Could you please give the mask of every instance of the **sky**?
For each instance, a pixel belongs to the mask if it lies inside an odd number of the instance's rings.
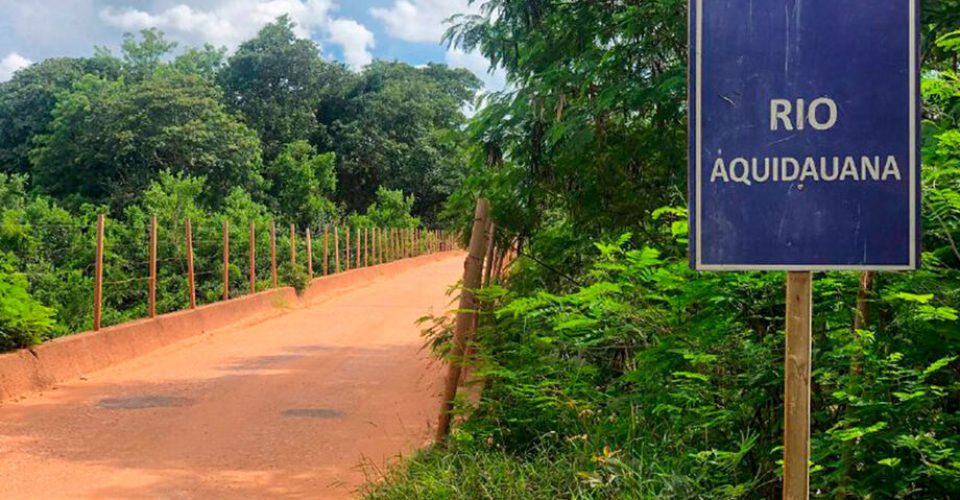
[[[358,69],[374,59],[400,60],[415,65],[438,62],[469,69],[482,79],[489,90],[499,90],[505,85],[502,72],[488,73],[488,62],[480,55],[447,48],[440,42],[447,27],[445,20],[457,13],[477,13],[478,7],[467,0],[0,0],[0,81],[8,80],[17,69],[50,57],[92,55],[94,46],[104,46],[117,52],[123,33],[156,27],[183,47],[208,43],[234,50],[239,43],[254,36],[261,27],[283,14],[287,14],[298,24],[297,36],[314,39],[324,57],[341,61]]]

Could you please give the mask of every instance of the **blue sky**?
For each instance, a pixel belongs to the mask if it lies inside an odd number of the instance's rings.
[[[261,26],[283,13],[289,14],[299,26],[299,36],[309,37],[318,43],[325,57],[342,61],[358,69],[373,58],[396,59],[417,65],[429,62],[441,62],[471,70],[484,80],[490,89],[503,87],[503,74],[488,74],[486,61],[478,55],[449,50],[440,43],[445,19],[456,13],[477,13],[478,7],[465,0],[0,0],[0,81],[8,80],[16,69],[50,57],[90,55],[95,45],[116,49],[124,32],[134,32],[147,27],[157,27],[182,46],[210,43],[233,50],[238,43],[253,36]]]

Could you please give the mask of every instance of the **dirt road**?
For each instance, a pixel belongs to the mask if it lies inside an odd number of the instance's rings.
[[[340,498],[352,496],[368,475],[401,454],[407,454],[427,443],[439,404],[441,366],[424,353],[415,320],[430,311],[440,313],[450,308],[446,290],[462,272],[462,257],[455,256],[328,297],[306,308],[268,319],[199,336],[40,394],[0,407],[0,499],[105,498]]]

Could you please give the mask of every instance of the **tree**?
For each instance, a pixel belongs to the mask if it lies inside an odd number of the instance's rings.
[[[180,55],[175,58],[171,65],[174,70],[187,74],[194,74],[214,82],[219,73],[225,66],[225,60],[226,48],[217,48],[207,43],[203,47],[197,48],[189,48]]]
[[[490,144],[501,150],[504,158],[526,173],[513,188],[521,191],[506,197],[524,214],[521,232],[529,232],[542,223],[549,208],[569,216],[569,222],[583,232],[634,230],[651,219],[639,215],[675,201],[686,185],[686,1],[674,0],[651,2],[576,2],[516,0],[489,0],[480,15],[458,17],[446,40],[466,51],[478,50],[494,65],[506,70],[512,89],[493,96],[471,125],[473,139],[480,144]],[[486,162],[486,151],[478,150],[477,166]]]
[[[413,195],[407,196],[400,190],[390,190],[381,186],[377,188],[375,201],[369,206],[364,214],[351,216],[351,225],[362,227],[382,227],[401,228],[416,227],[420,225],[420,219],[411,215],[415,200]]]
[[[301,227],[305,227],[330,221],[337,210],[329,199],[336,190],[335,153],[318,154],[315,148],[305,141],[297,141],[285,146],[277,157],[268,166],[266,172],[271,185],[271,198],[275,212],[283,215],[290,221]]]
[[[163,58],[172,52],[177,46],[176,42],[166,41],[164,33],[155,28],[140,31],[140,39],[129,33],[124,34],[121,46],[124,75],[127,79],[139,81],[151,77],[163,62]]]
[[[435,216],[444,200],[464,178],[465,163],[461,154],[465,138],[462,129],[465,119],[462,109],[480,86],[479,80],[468,71],[437,65],[416,68],[404,63],[376,61],[364,69],[333,111],[329,105],[320,114],[325,135],[321,138],[320,149],[336,150],[339,159],[338,172],[341,188],[339,199],[353,210],[359,210],[371,203],[378,186],[411,191],[417,199],[414,212],[430,217]]]
[[[78,82],[72,92],[61,96],[54,110],[50,133],[38,138],[38,146],[32,153],[35,181],[43,191],[60,197],[76,195],[86,200],[108,201],[115,207],[127,206],[137,200],[148,184],[163,170],[207,177],[208,201],[218,203],[235,185],[252,190],[262,182],[259,142],[254,132],[228,114],[220,103],[220,91],[208,81],[194,75],[172,74],[137,82],[109,81],[89,74]]]
[[[57,58],[41,61],[17,72],[11,80],[0,84],[0,172],[23,173],[29,171],[29,150],[35,146],[33,138],[47,132],[58,94],[68,90],[87,73],[109,78],[119,77],[120,65],[118,60],[107,57],[88,58]]]
[[[218,81],[225,92],[225,101],[231,110],[241,113],[246,124],[258,132],[263,145],[265,158],[269,161],[276,157],[283,145],[309,137],[316,129],[315,111],[325,83],[326,73],[334,66],[321,60],[319,49],[313,41],[297,38],[293,31],[295,24],[286,16],[281,16],[274,22],[262,28],[256,37],[241,44],[236,53],[229,58],[228,65],[220,74]]]

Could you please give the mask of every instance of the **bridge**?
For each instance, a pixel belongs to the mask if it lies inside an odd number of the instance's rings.
[[[85,348],[81,359],[64,359],[59,341],[0,358],[0,384],[7,387],[0,413],[0,498],[338,498],[354,496],[366,478],[373,478],[391,461],[430,443],[440,407],[444,367],[424,350],[417,319],[427,314],[441,314],[454,307],[446,291],[462,277],[464,253],[443,252],[317,279],[301,300],[273,291],[170,315],[165,326],[155,327],[160,318],[60,339]],[[124,334],[124,328],[142,329],[141,335]],[[105,366],[79,374],[78,367]],[[148,344],[123,344],[135,337]],[[212,331],[203,326],[222,325]]]

